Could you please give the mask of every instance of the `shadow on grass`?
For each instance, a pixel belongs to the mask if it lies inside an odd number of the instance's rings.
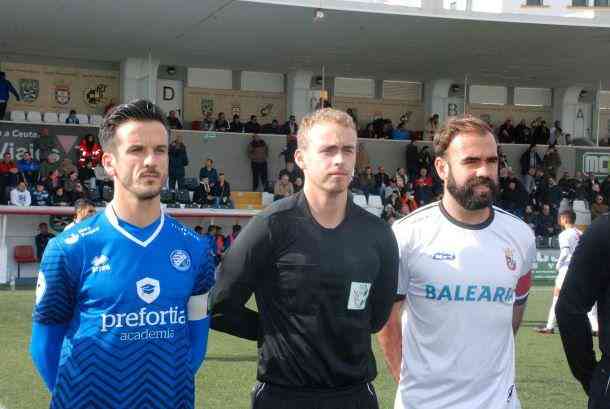
[[[258,357],[254,355],[235,355],[229,356],[211,355],[206,356],[206,361],[229,362],[257,362]]]
[[[546,324],[546,321],[534,320],[523,320],[521,326],[522,327],[538,327]]]

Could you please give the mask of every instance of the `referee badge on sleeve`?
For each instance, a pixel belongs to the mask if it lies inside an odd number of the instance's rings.
[[[347,309],[350,310],[364,310],[366,306],[366,302],[369,295],[371,284],[369,283],[355,282],[351,282],[350,294]]]

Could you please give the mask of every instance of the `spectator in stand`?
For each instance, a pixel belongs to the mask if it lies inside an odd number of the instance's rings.
[[[374,127],[372,123],[369,123],[365,128],[361,130],[359,134],[359,138],[377,139],[377,135],[375,131]]]
[[[512,124],[512,121],[509,117],[500,127],[498,133],[498,138],[500,143],[513,143],[515,140],[515,129]]]
[[[63,187],[58,187],[55,191],[51,198],[51,202],[53,206],[71,206],[72,204],[71,199],[65,192]]]
[[[355,167],[355,171],[356,175],[364,171],[367,166],[370,166],[370,162],[367,150],[364,142],[358,142],[356,157]]]
[[[20,97],[18,93],[14,87],[11,82],[6,79],[6,74],[0,70],[0,121],[4,119],[8,102],[10,98],[10,94],[14,95],[17,101],[20,101]]]
[[[550,204],[552,211],[558,213],[559,207],[563,196],[561,188],[553,177],[549,177],[547,181],[547,188],[546,188],[543,196],[542,201]]]
[[[394,131],[394,127],[392,122],[391,119],[385,119],[384,122],[382,136],[383,139],[392,139],[392,136]]]
[[[286,162],[286,168],[281,170],[279,173],[279,178],[281,178],[284,174],[288,175],[291,182],[294,183],[298,177],[299,177],[303,178],[303,174],[301,170],[296,166],[294,162]]]
[[[285,173],[282,178],[277,181],[274,188],[274,201],[280,200],[287,197],[291,196],[294,192],[294,188],[287,175]]]
[[[63,179],[60,174],[59,169],[57,169],[51,173],[46,181],[45,187],[50,193],[55,192],[58,187],[63,187]]]
[[[226,237],[225,242],[225,246],[227,249],[231,247],[237,238],[242,228],[240,224],[236,224],[232,226],[232,233],[231,233]]]
[[[293,115],[291,115],[288,121],[283,125],[282,129],[282,133],[288,135],[296,135],[298,132],[298,125],[296,121],[296,117]]]
[[[79,169],[78,174],[78,178],[82,184],[90,189],[94,189],[96,186],[96,178],[95,173],[92,162],[88,161],[85,166]]]
[[[237,114],[235,114],[231,123],[230,124],[230,132],[240,133],[244,132],[244,125],[240,120],[240,116]]]
[[[76,203],[78,200],[83,199],[88,199],[88,194],[79,180],[74,186],[74,190],[70,193],[70,201]]]
[[[384,166],[378,166],[378,171],[375,175],[375,186],[376,190],[382,198],[384,196],[383,192],[384,192],[386,187],[390,185],[390,177],[385,171],[385,170]]]
[[[75,110],[70,110],[69,114],[65,121],[66,124],[80,124],[80,122],[78,118]]]
[[[21,177],[29,186],[34,186],[38,179],[39,175],[40,167],[40,163],[32,158],[31,152],[25,152],[22,159],[17,162],[17,166]]]
[[[297,139],[297,134],[289,134],[286,138],[286,147],[279,156],[284,156],[285,162],[294,162],[294,155],[296,151],[298,146]]]
[[[439,123],[439,115],[437,114],[433,114],[429,119],[426,124],[423,139],[427,141],[432,141],[438,129]]]
[[[19,180],[17,164],[12,160],[10,152],[4,153],[2,161],[0,161],[0,204],[7,204],[9,198],[10,190],[16,186]]]
[[[41,260],[45,249],[48,243],[51,239],[56,236],[48,231],[48,224],[43,222],[39,224],[38,229],[39,227],[39,234],[35,236],[35,242],[37,258],[39,260]]]
[[[74,219],[72,222],[65,226],[64,231],[65,231],[71,228],[86,219],[96,214],[95,204],[89,200],[85,198],[81,198],[74,202],[74,208],[75,214]]]
[[[551,208],[549,204],[543,204],[541,213],[539,214],[536,222],[536,226],[535,230],[536,236],[541,237],[545,239],[549,239],[559,234],[560,230],[556,220],[556,216],[551,212]]]
[[[260,133],[261,129],[260,125],[257,121],[257,119],[256,115],[251,115],[250,120],[250,121],[245,124],[244,129],[246,133],[251,133],[256,134]]]
[[[230,185],[225,179],[225,174],[221,172],[218,176],[218,181],[212,188],[212,194],[215,199],[215,207],[220,208],[233,208],[233,204],[231,198],[231,192]]]
[[[177,113],[175,110],[171,110],[170,112],[169,110],[169,115],[167,118],[168,127],[171,129],[176,129],[180,130],[183,129],[183,126],[179,118],[178,119]]]
[[[51,206],[51,198],[49,193],[42,182],[38,182],[34,190],[31,195],[32,201],[32,206]]]
[[[420,168],[420,176],[416,179],[414,184],[415,192],[415,197],[419,206],[421,207],[430,203],[433,201],[433,181],[432,177],[428,175],[428,168]]]
[[[74,172],[70,173],[69,177],[64,181],[63,185],[66,195],[72,199],[72,193],[75,189],[77,183],[80,183],[78,179],[78,174],[75,170]]]
[[[542,166],[543,162],[540,156],[536,151],[536,143],[532,143],[521,156],[520,159],[521,174],[525,176],[532,168],[536,169]]]
[[[212,113],[213,112],[210,111],[206,112],[204,117],[201,123],[201,130],[204,131],[213,131],[214,129],[214,121],[212,118]]]
[[[48,178],[52,172],[58,169],[60,164],[59,161],[59,156],[55,153],[50,153],[42,162],[40,167],[39,178]]]
[[[294,192],[297,193],[301,191],[303,187],[303,178],[299,177],[297,177],[293,185],[294,185]]]
[[[413,138],[406,148],[406,167],[409,180],[415,180],[418,174],[420,167],[419,156],[419,152],[416,144]]]
[[[607,204],[604,203],[604,198],[601,194],[597,194],[594,202],[591,206],[591,219],[592,221],[596,219],[598,217],[606,213],[608,213],[609,208]]]
[[[215,200],[213,192],[212,187],[207,177],[200,178],[200,184],[194,193],[193,198],[193,202],[198,204],[202,207],[209,207],[214,205],[216,201]]]
[[[503,208],[521,219],[524,215],[524,210],[528,201],[528,197],[527,193],[521,184],[517,179],[514,178],[509,181],[506,189],[501,193],[500,200]]]
[[[169,183],[169,189],[172,190],[176,189],[176,184],[178,190],[183,190],[185,185],[185,169],[188,164],[188,157],[185,144],[184,144],[180,135],[176,135],[174,139],[169,146],[168,154],[169,156],[169,173],[168,177]]]
[[[393,140],[409,140],[410,138],[410,132],[405,128],[405,124],[401,123],[397,126],[397,128],[393,130],[391,138]]]
[[[273,119],[271,123],[266,124],[261,127],[261,133],[266,134],[281,134],[282,128],[281,128],[277,119]]]
[[[396,169],[395,177],[396,179],[400,178],[405,184],[406,186],[410,181],[410,180],[405,169],[401,167]]]
[[[369,195],[378,193],[378,189],[376,188],[375,177],[372,170],[372,166],[367,166],[358,176],[357,188],[364,194],[367,205],[369,201]]]
[[[100,162],[94,169],[95,181],[95,185],[98,191],[99,197],[103,197],[104,186],[111,186],[111,180],[105,169]]]
[[[78,163],[78,167],[84,167],[87,161],[91,161],[94,166],[101,162],[101,158],[103,153],[101,146],[97,141],[96,137],[92,134],[88,134],[83,137],[80,142],[78,147],[79,153]]]
[[[267,190],[268,182],[267,161],[269,150],[267,145],[264,140],[260,139],[259,134],[255,133],[252,136],[252,141],[248,144],[247,153],[251,163],[252,175],[253,179],[252,190],[257,191],[260,179],[262,184],[263,190]]]
[[[65,178],[69,177],[70,174],[74,172],[78,172],[76,167],[69,158],[64,158],[61,163],[58,169],[60,178]]]
[[[533,231],[535,231],[538,214],[535,213],[531,205],[526,205],[523,220]]]
[[[547,150],[544,156],[543,161],[543,165],[546,175],[550,176],[554,178],[557,174],[557,172],[561,166],[562,162],[558,151],[555,145],[550,145]]]
[[[536,169],[534,168],[530,168],[527,172],[527,173],[523,178],[523,185],[525,189],[528,194],[534,194],[536,190],[536,185],[535,181],[536,173]]]
[[[532,142],[531,133],[531,129],[527,125],[525,119],[522,119],[514,130],[514,137],[515,143],[522,144],[531,144]]]
[[[565,145],[565,142],[562,128],[561,127],[560,121],[555,121],[554,124],[553,128],[551,128],[548,143],[550,145],[557,145],[555,144]]]
[[[199,172],[199,179],[201,180],[207,178],[211,187],[212,187],[218,182],[219,176],[217,171],[214,167],[214,162],[212,158],[207,158],[205,162],[204,167],[201,168]]]
[[[36,150],[38,150],[39,160],[42,161],[46,159],[53,151],[57,146],[55,138],[49,134],[49,128],[42,128],[40,132],[40,136],[36,140],[34,144]]]
[[[228,132],[230,129],[230,125],[223,112],[219,112],[218,115],[217,119],[214,124],[214,129],[219,132]]]
[[[225,252],[225,239],[223,235],[222,228],[221,226],[216,226],[216,232],[214,240],[215,242],[215,246],[214,246],[216,258],[216,264],[219,264],[221,262]]]
[[[433,160],[428,146],[423,146],[419,154],[419,168],[417,169],[426,168],[429,172],[433,167]]]
[[[10,204],[15,206],[22,207],[29,207],[31,204],[31,195],[27,188],[25,181],[20,181],[15,188],[11,190],[10,197]]]
[[[549,143],[550,134],[550,130],[546,125],[546,121],[541,120],[538,126],[534,128],[533,135],[534,141],[536,144],[545,145]]]

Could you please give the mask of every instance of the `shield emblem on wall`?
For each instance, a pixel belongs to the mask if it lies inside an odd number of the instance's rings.
[[[71,94],[70,87],[66,85],[57,85],[55,88],[54,97],[56,102],[60,105],[68,105],[71,99]]]
[[[210,112],[214,112],[214,99],[202,98],[201,101],[201,112],[205,114],[205,113]]]
[[[94,108],[107,103],[108,101],[108,96],[110,93],[110,87],[106,84],[98,84],[95,86],[86,88],[84,92],[84,99],[86,103],[90,106]]]
[[[28,103],[34,102],[38,98],[39,94],[39,80],[35,79],[19,79],[20,96],[22,101]]]
[[[267,104],[263,106],[262,106],[259,111],[261,117],[266,117],[270,115],[273,111],[274,104]]]

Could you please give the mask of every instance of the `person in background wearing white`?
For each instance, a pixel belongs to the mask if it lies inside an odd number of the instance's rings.
[[[24,207],[29,207],[31,204],[31,193],[27,190],[25,182],[21,181],[10,193],[10,203],[15,206]]]

